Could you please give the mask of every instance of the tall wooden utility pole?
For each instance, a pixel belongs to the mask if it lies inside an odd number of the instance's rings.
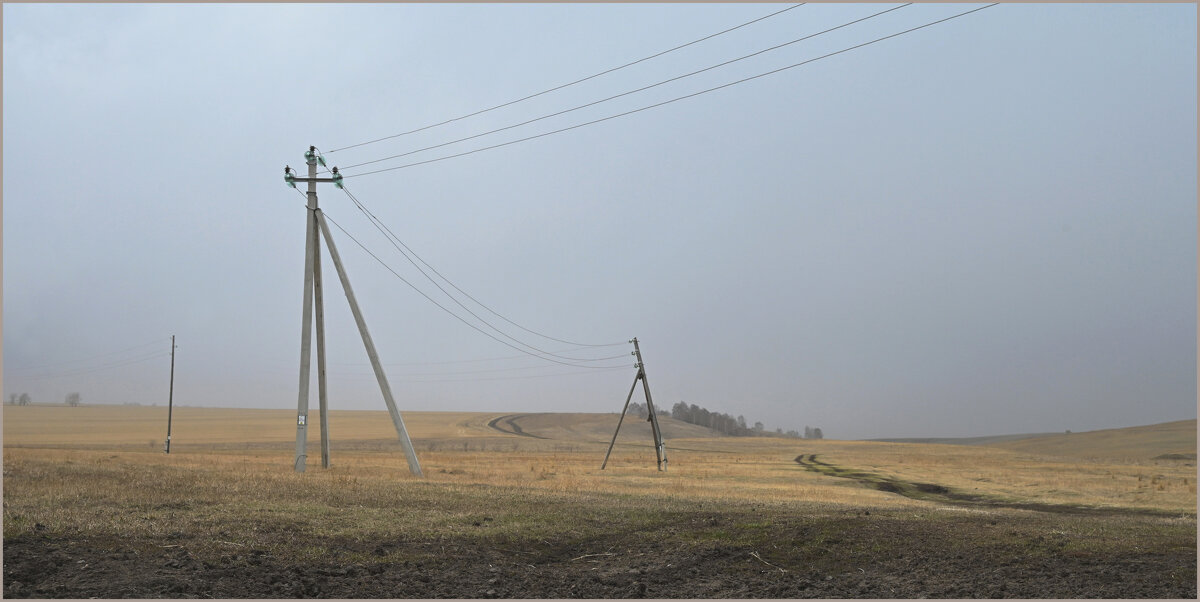
[[[642,383],[649,415],[648,420],[651,423],[657,461],[659,471],[667,471],[667,459],[655,408],[654,408],[637,337],[635,337],[629,341],[634,345],[634,354],[637,359],[637,373],[624,406],[611,442],[602,465],[601,470],[605,468],[633,394],[639,381]]]
[[[168,416],[167,435],[165,445],[165,453],[170,454],[172,413],[173,409],[173,373],[175,349],[175,335],[172,335],[171,352],[170,384],[169,387]]]
[[[285,168],[285,183],[294,187],[296,182],[308,182],[307,207],[306,247],[298,405],[296,449],[294,467],[296,472],[305,472],[308,417],[312,321],[314,301],[315,305],[317,340],[317,368],[323,468],[329,468],[329,450],[324,324],[320,259],[320,240],[322,236],[328,244],[330,255],[338,274],[405,454],[412,475],[423,476],[412,444],[395,403],[372,340],[325,221],[318,205],[316,186],[317,182],[333,182],[340,188],[342,178],[335,166],[331,178],[317,178],[318,158],[315,147],[310,146],[305,158],[308,168],[308,178],[294,177],[289,166]]]

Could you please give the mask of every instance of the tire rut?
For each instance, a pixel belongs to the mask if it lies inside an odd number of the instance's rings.
[[[520,418],[525,417],[524,413],[516,415],[506,415],[498,417],[488,422],[488,426],[493,429],[503,433],[539,439],[547,440],[551,438],[524,432],[520,426],[515,422]],[[502,422],[511,428],[511,430],[507,430],[499,426]]]
[[[939,484],[912,482],[854,469],[841,467],[817,460],[817,454],[802,454],[794,458],[796,462],[809,471],[836,477],[852,479],[877,490],[900,495],[913,499],[963,506],[1019,509],[1062,514],[1103,515],[1129,515],[1174,517],[1180,514],[1156,510],[1127,508],[1110,508],[1037,502],[1012,501],[983,495],[960,492]]]

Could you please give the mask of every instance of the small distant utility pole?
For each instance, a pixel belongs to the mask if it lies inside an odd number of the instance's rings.
[[[290,167],[285,167],[285,182],[294,188],[296,182],[307,182],[307,226],[304,289],[297,423],[296,448],[294,466],[296,472],[305,472],[313,310],[314,300],[317,337],[317,369],[323,467],[329,468],[329,445],[326,392],[324,318],[322,295],[320,241],[323,236],[345,293],[398,436],[412,474],[422,477],[422,472],[410,439],[393,397],[377,353],[324,217],[318,206],[316,187],[317,182],[331,182],[342,188],[342,177],[334,166],[331,178],[317,178],[318,161],[324,166],[324,159],[318,155],[313,145],[304,155],[308,170],[308,178],[296,177]]]
[[[165,446],[165,453],[170,454],[172,414],[173,410],[173,373],[175,349],[176,349],[175,340],[175,335],[172,335],[171,346],[171,358],[170,381],[168,408],[168,417],[167,434]]]
[[[618,422],[617,428],[614,434],[603,463],[601,469],[605,468],[629,405],[634,391],[639,381],[642,383],[649,415],[648,420],[651,423],[657,461],[659,471],[667,471],[667,459],[655,408],[654,407],[637,338],[635,337],[629,341],[634,345],[634,354],[637,359],[637,373]]]

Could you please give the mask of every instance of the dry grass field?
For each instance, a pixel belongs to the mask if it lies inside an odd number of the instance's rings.
[[[1046,441],[1046,447],[997,447],[719,437],[700,427],[663,419],[670,470],[657,472],[647,423],[628,417],[606,471],[599,467],[616,421],[616,414],[404,413],[426,477],[411,477],[386,412],[330,411],[332,468],[320,468],[316,423],[310,425],[308,472],[293,473],[294,411],[175,408],[171,455],[162,454],[166,408],[29,406],[3,408],[5,597],[962,597],[1195,597],[1196,465],[1178,423],[1138,429],[1067,435],[1081,447]],[[1195,421],[1191,421],[1190,449],[1195,454]],[[1186,459],[1154,459],[1170,452]]]
[[[1195,460],[1197,445],[1197,420],[1187,420],[1154,425],[1076,433],[1058,434],[996,444],[995,446],[1028,454],[1051,456],[1136,462],[1143,462],[1164,456],[1178,456]]]

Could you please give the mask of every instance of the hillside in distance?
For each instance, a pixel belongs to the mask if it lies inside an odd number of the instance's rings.
[[[1024,434],[969,438],[875,439],[880,442],[991,447],[1032,455],[1123,460],[1196,460],[1198,422],[1194,419],[1152,425],[1074,433]],[[153,407],[36,405],[27,407],[5,407],[2,436],[6,446],[85,445],[121,445],[161,447],[167,409]],[[619,413],[401,412],[411,437],[417,441],[446,443],[463,439],[537,441],[577,444],[608,445],[617,426]],[[284,444],[295,440],[295,410],[240,409],[180,407],[175,408],[173,440],[181,445],[195,444],[236,446],[240,444]],[[393,441],[396,435],[386,411],[373,410],[331,410],[332,440]],[[722,438],[714,430],[660,415],[659,421],[665,440]],[[620,428],[619,443],[648,444],[652,439],[648,420],[627,414]],[[317,440],[318,428],[309,431],[309,442]]]
[[[900,443],[925,443],[995,447],[1030,454],[1084,458],[1128,459],[1186,459],[1195,460],[1197,456],[1197,420],[1193,419],[1150,425],[1072,433],[1040,433],[961,438],[897,438],[872,440]]]
[[[990,444],[992,446],[1023,453],[1084,458],[1143,459],[1196,459],[1197,449],[1197,419],[1151,425],[1073,433],[1058,433]]]
[[[5,406],[2,437],[6,446],[46,446],[113,445],[161,447],[167,419],[166,407],[87,405],[76,407],[37,404],[25,407]],[[403,412],[402,416],[411,437],[416,441],[441,442],[469,439],[477,440],[508,439],[607,444],[618,426],[619,413]],[[279,409],[243,409],[192,407],[175,407],[173,424],[173,446],[193,444],[235,446],[242,444],[285,444],[295,440],[295,411]],[[339,445],[348,440],[369,441],[395,441],[396,433],[386,410],[330,410],[331,438]],[[659,422],[666,440],[719,437],[713,430],[660,415]],[[646,419],[627,414],[621,425],[619,442],[651,442],[650,424]],[[320,435],[315,425],[307,432],[310,445]]]

